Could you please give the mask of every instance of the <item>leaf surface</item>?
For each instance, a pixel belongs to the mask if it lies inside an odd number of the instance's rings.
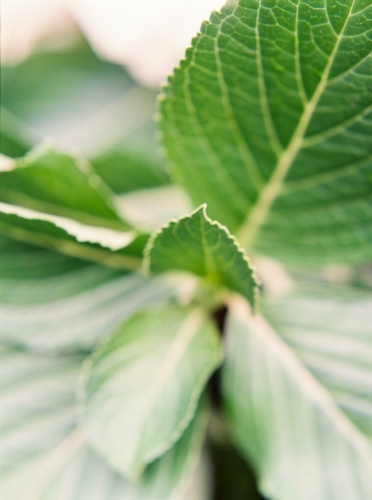
[[[218,335],[213,325],[200,309],[184,309],[174,306],[140,312],[117,329],[95,352],[85,366],[81,389],[82,421],[90,442],[111,465],[127,477],[138,477],[146,465],[163,454],[179,439],[195,413],[200,395],[210,375],[220,363],[222,355]]]
[[[2,104],[25,129],[32,141],[30,145],[38,143],[45,137],[49,137],[64,147],[77,149],[90,158],[96,157],[109,150],[118,148],[136,155],[156,156],[157,149],[152,118],[155,106],[156,92],[139,86],[128,74],[123,67],[101,60],[92,50],[86,42],[62,50],[39,51],[17,66],[3,66],[1,84]],[[155,168],[162,169],[162,165],[158,163]]]
[[[224,389],[227,409],[234,438],[245,455],[253,464],[258,474],[260,489],[265,496],[277,500],[328,500],[333,497],[342,500],[368,500],[372,487],[371,407],[372,403],[371,380],[372,368],[370,355],[372,330],[366,320],[371,309],[371,300],[353,302],[333,300],[324,301],[303,298],[300,302],[292,299],[290,310],[285,304],[276,308],[279,333],[285,332],[284,341],[263,317],[248,317],[246,306],[242,303],[233,305],[228,321],[227,332],[228,337],[227,358],[224,376]],[[367,306],[367,310],[359,318],[358,314]]]
[[[113,193],[92,170],[88,162],[80,158],[59,152],[45,144],[31,151],[23,158],[16,160],[12,169],[0,172],[0,201],[11,204],[21,206],[43,212],[75,219],[82,222],[93,225],[113,227],[119,229],[128,229],[128,225],[121,220],[115,210]]]
[[[13,345],[44,353],[90,351],[102,337],[110,332],[129,316],[138,310],[151,304],[164,304],[177,293],[175,287],[162,278],[146,279],[138,273],[125,273],[46,250],[1,238],[0,245],[0,342],[9,346]]]
[[[136,248],[136,233],[132,231],[119,231],[103,227],[88,226],[74,220],[39,212],[21,207],[0,202],[0,233],[8,237],[24,242],[54,250],[76,257],[98,262],[111,267],[127,270],[135,270],[140,268],[141,260],[138,256],[133,255],[131,244]]]
[[[238,245],[235,239],[224,226],[210,219],[206,212],[206,206],[202,206],[192,213],[177,220],[172,220],[169,224],[162,228],[149,240],[145,253],[145,265],[151,274],[157,274],[171,270],[186,271],[207,279],[214,284],[226,287],[243,295],[255,307],[258,297],[258,283],[253,269],[248,259]]]
[[[275,2],[271,0],[241,0],[212,14],[210,21],[206,22],[166,87],[161,102],[160,126],[171,169],[176,177],[189,192],[196,204],[207,202],[211,215],[237,234],[242,245],[291,263],[358,262],[368,261],[372,255],[372,142],[370,138],[372,134],[372,5],[362,0],[324,0],[315,3],[305,0]]]
[[[78,427],[75,394],[76,384],[82,360],[82,355],[57,356],[43,356],[6,348],[0,348],[0,402],[1,406],[0,421],[0,496],[14,500],[109,500],[183,500],[185,490],[199,459],[205,428],[205,413],[201,408],[179,442],[160,459],[147,467],[139,485],[130,484],[106,465],[87,444],[82,430]]]

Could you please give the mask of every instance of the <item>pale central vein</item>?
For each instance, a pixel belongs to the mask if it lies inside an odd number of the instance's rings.
[[[353,8],[355,0],[353,0],[348,16],[340,32],[318,85],[312,97],[305,107],[291,140],[279,157],[272,174],[268,182],[262,190],[255,204],[243,223],[237,237],[241,245],[247,250],[251,247],[258,233],[266,218],[273,203],[281,190],[283,182],[296,156],[303,145],[303,138],[318,103],[327,84],[329,75],[336,55]]]

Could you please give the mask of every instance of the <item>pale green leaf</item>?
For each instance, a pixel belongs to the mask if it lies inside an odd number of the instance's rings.
[[[222,355],[217,330],[200,309],[185,309],[175,306],[140,312],[117,329],[94,353],[85,366],[81,389],[82,421],[90,442],[113,467],[128,477],[138,477],[146,465],[166,452],[180,437],[194,415],[200,395],[209,377],[220,363]]]
[[[176,294],[175,286],[162,278],[146,279],[139,273],[124,274],[115,270],[2,238],[0,244],[0,342],[9,345],[15,345],[41,352],[55,352],[90,351],[102,337],[110,332],[136,311],[150,304],[164,304]]]
[[[328,391],[342,410],[372,442],[372,296],[361,290],[340,286],[332,288],[324,286],[308,290],[300,291],[278,300],[267,300],[264,304],[264,312],[281,337],[293,350],[302,362],[314,376]]]
[[[242,246],[279,258],[287,262],[364,262],[372,258],[372,77],[372,5],[364,0],[322,0],[318,2],[281,0],[240,0],[212,15],[210,21],[204,23],[199,34],[166,87],[161,102],[160,126],[171,169],[175,176],[188,191],[196,204],[207,202],[211,215],[237,234]]]
[[[372,445],[368,435],[371,431],[370,416],[372,402],[371,381],[372,368],[370,355],[372,338],[370,324],[366,324],[372,301],[353,303],[338,301],[310,301],[292,301],[291,307],[277,312],[282,331],[287,333],[284,338],[296,349],[297,356],[263,317],[250,317],[246,305],[241,302],[232,304],[227,327],[227,358],[224,375],[224,389],[227,411],[234,439],[248,459],[253,463],[259,478],[260,489],[264,495],[273,500],[369,500],[372,489]],[[369,312],[358,315],[366,305]]]
[[[256,305],[258,297],[258,285],[254,270],[233,236],[228,232],[227,228],[209,218],[206,212],[206,206],[204,205],[192,213],[177,220],[173,220],[153,235],[150,239],[145,250],[145,265],[149,273],[156,274],[171,270],[186,271],[207,279],[214,284],[226,287],[245,296],[252,306]]]
[[[120,144],[120,149],[135,155],[156,156],[157,146],[154,137],[154,128],[152,117],[155,107],[156,91],[141,87],[130,77],[123,67],[102,60],[94,53],[87,43],[81,43],[64,49],[39,51],[17,66],[6,66],[1,68],[1,90],[2,104],[24,128],[33,145],[46,137],[50,137],[63,147],[70,147],[81,152],[89,158],[95,157]],[[155,169],[162,170],[161,162],[151,162]],[[125,174],[125,163],[120,171]]]
[[[83,431],[78,427],[75,392],[82,356],[42,356],[21,351],[1,348],[0,353],[0,496],[5,499],[22,500],[185,500],[184,494],[199,459],[205,428],[205,411],[200,411],[183,436],[167,454],[147,467],[139,485],[130,484],[106,465],[86,443]]]
[[[14,162],[13,168],[0,172],[0,201],[11,204],[21,206],[50,214],[72,218],[91,225],[104,226],[120,229],[125,229],[129,226],[123,222],[116,212],[113,195],[110,190],[93,171],[88,162],[80,158],[56,151],[46,143],[29,152],[24,158],[19,159]]]
[[[132,231],[120,231],[103,227],[89,226],[74,220],[0,202],[0,233],[13,239],[54,250],[76,257],[98,262],[111,267],[127,270],[134,270],[139,269],[142,260],[132,250],[131,243],[136,250],[136,233]]]

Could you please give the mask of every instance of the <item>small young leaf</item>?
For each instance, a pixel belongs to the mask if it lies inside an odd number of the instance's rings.
[[[153,235],[149,241],[145,251],[145,265],[150,274],[157,274],[171,270],[186,271],[207,279],[214,284],[226,287],[241,294],[255,307],[257,303],[258,293],[258,282],[253,268],[234,238],[225,227],[209,218],[206,213],[206,206],[203,205],[192,213],[177,220],[172,221]]]
[[[369,1],[303,0],[238,0],[211,15],[210,21],[205,22],[165,89],[161,102],[160,124],[171,170],[190,194],[196,204],[207,202],[211,216],[224,224],[237,235],[241,245],[290,263],[367,262],[372,258],[372,176],[372,37],[372,5]]]
[[[367,331],[363,316],[361,329],[347,316],[346,324],[332,332],[329,324],[327,331],[314,334],[309,326],[330,314],[329,308],[313,308],[310,300],[309,307],[292,309],[292,323],[302,323],[301,315],[305,317],[304,330],[295,328],[290,338],[299,358],[282,340],[263,317],[251,317],[243,301],[232,303],[227,326],[227,358],[223,376],[225,399],[234,439],[247,458],[252,461],[258,475],[260,488],[265,497],[281,500],[327,500],[331,498],[361,500],[369,500],[372,489],[372,445],[366,430],[372,428],[360,414],[371,411],[371,379],[372,367],[367,353],[371,344],[371,329]],[[343,311],[342,305],[332,311],[337,314],[333,322],[336,327],[337,315]],[[300,358],[308,365],[309,372],[301,362]],[[358,420],[362,424],[359,429],[355,424]],[[314,318],[309,322],[309,312]],[[297,349],[302,343],[305,349]],[[284,330],[289,326],[283,323]]]
[[[213,325],[200,309],[182,309],[173,305],[163,309],[140,312],[125,323],[93,354],[84,368],[81,391],[82,421],[90,442],[113,467],[127,477],[138,478],[146,465],[166,452],[182,435],[195,413],[199,397],[210,375],[221,362],[222,355],[218,334]]]

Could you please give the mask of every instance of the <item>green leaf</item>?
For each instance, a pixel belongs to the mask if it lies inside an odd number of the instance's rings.
[[[112,227],[119,229],[127,229],[128,227],[119,217],[116,212],[113,195],[110,190],[93,171],[88,163],[81,158],[74,157],[57,151],[45,144],[34,149],[23,158],[16,160],[12,169],[0,171],[0,201],[29,208],[43,212],[75,219],[88,224]]]
[[[151,156],[132,152],[129,150],[114,149],[104,153],[96,158],[92,159],[92,164],[99,175],[114,192],[119,193],[125,193],[136,190],[164,186],[169,184],[169,179],[162,168],[160,159],[152,152]]]
[[[217,331],[200,309],[183,309],[172,305],[166,308],[140,312],[135,315],[115,331],[92,356],[85,366],[81,389],[82,421],[90,442],[114,468],[128,477],[138,477],[146,465],[166,452],[181,436],[194,415],[200,395],[210,375],[220,363],[222,355]]]
[[[159,274],[166,271],[173,270],[186,271],[207,279],[214,284],[223,286],[242,294],[255,308],[258,297],[258,283],[253,269],[248,259],[238,245],[235,239],[224,226],[210,219],[206,213],[206,206],[204,205],[191,214],[170,222],[151,237],[145,250],[145,266],[151,274]]]
[[[156,92],[139,86],[128,74],[123,67],[98,59],[86,42],[63,50],[38,52],[19,65],[1,68],[1,86],[2,104],[23,126],[28,132],[34,144],[46,137],[50,137],[63,147],[70,147],[82,152],[85,156],[92,158],[120,144],[120,149],[136,155],[156,156],[157,146],[154,137],[154,128],[152,117],[155,107]],[[163,169],[160,163],[159,170]]]
[[[23,129],[6,109],[1,106],[0,109],[0,153],[12,158],[23,156],[30,147],[30,143]]]
[[[220,221],[236,234],[242,246],[279,258],[289,263],[364,262],[372,258],[372,140],[372,78],[372,5],[362,0],[323,0],[319,2],[281,0],[280,4],[272,0],[241,0],[213,14],[209,22],[205,22],[183,61],[170,79],[161,101],[160,125],[171,169],[174,175],[189,192],[196,204],[207,202],[212,217]]]
[[[130,484],[107,466],[86,443],[83,431],[77,426],[77,413],[75,399],[75,390],[82,359],[81,355],[57,356],[42,356],[18,350],[0,348],[0,397],[1,405],[0,428],[0,496],[5,499],[20,500],[119,500],[184,500],[184,494],[199,459],[205,430],[205,412],[201,409],[180,440],[165,456],[153,463],[146,469],[139,485]],[[197,491],[196,500],[202,499]]]
[[[332,498],[356,500],[369,500],[372,489],[372,463],[371,422],[372,396],[371,331],[370,327],[371,299],[343,300],[308,297],[281,302],[275,309],[281,332],[286,332],[283,340],[263,317],[250,317],[244,302],[232,304],[227,327],[227,358],[224,376],[224,390],[228,414],[234,439],[248,459],[252,461],[258,475],[260,488],[265,496],[279,500],[328,500]]]
[[[13,241],[0,238],[0,342],[7,345],[16,345],[33,351],[50,353],[61,352],[88,351],[94,348],[98,341],[138,310],[151,304],[164,304],[176,294],[176,287],[162,278],[148,279],[137,273],[125,274],[119,271]]]
[[[132,231],[122,232],[107,228],[86,225],[74,220],[48,214],[0,202],[0,233],[13,239],[54,250],[71,256],[93,261],[118,269],[131,270],[138,270],[141,265],[141,259],[131,253],[130,246],[136,237],[136,233]]]
[[[362,290],[340,286],[331,287],[319,286],[299,291],[279,300],[267,300],[263,307],[266,315],[281,337],[293,350],[302,362],[314,376],[328,391],[342,410],[372,442],[372,329],[371,325],[372,309],[372,295]]]

